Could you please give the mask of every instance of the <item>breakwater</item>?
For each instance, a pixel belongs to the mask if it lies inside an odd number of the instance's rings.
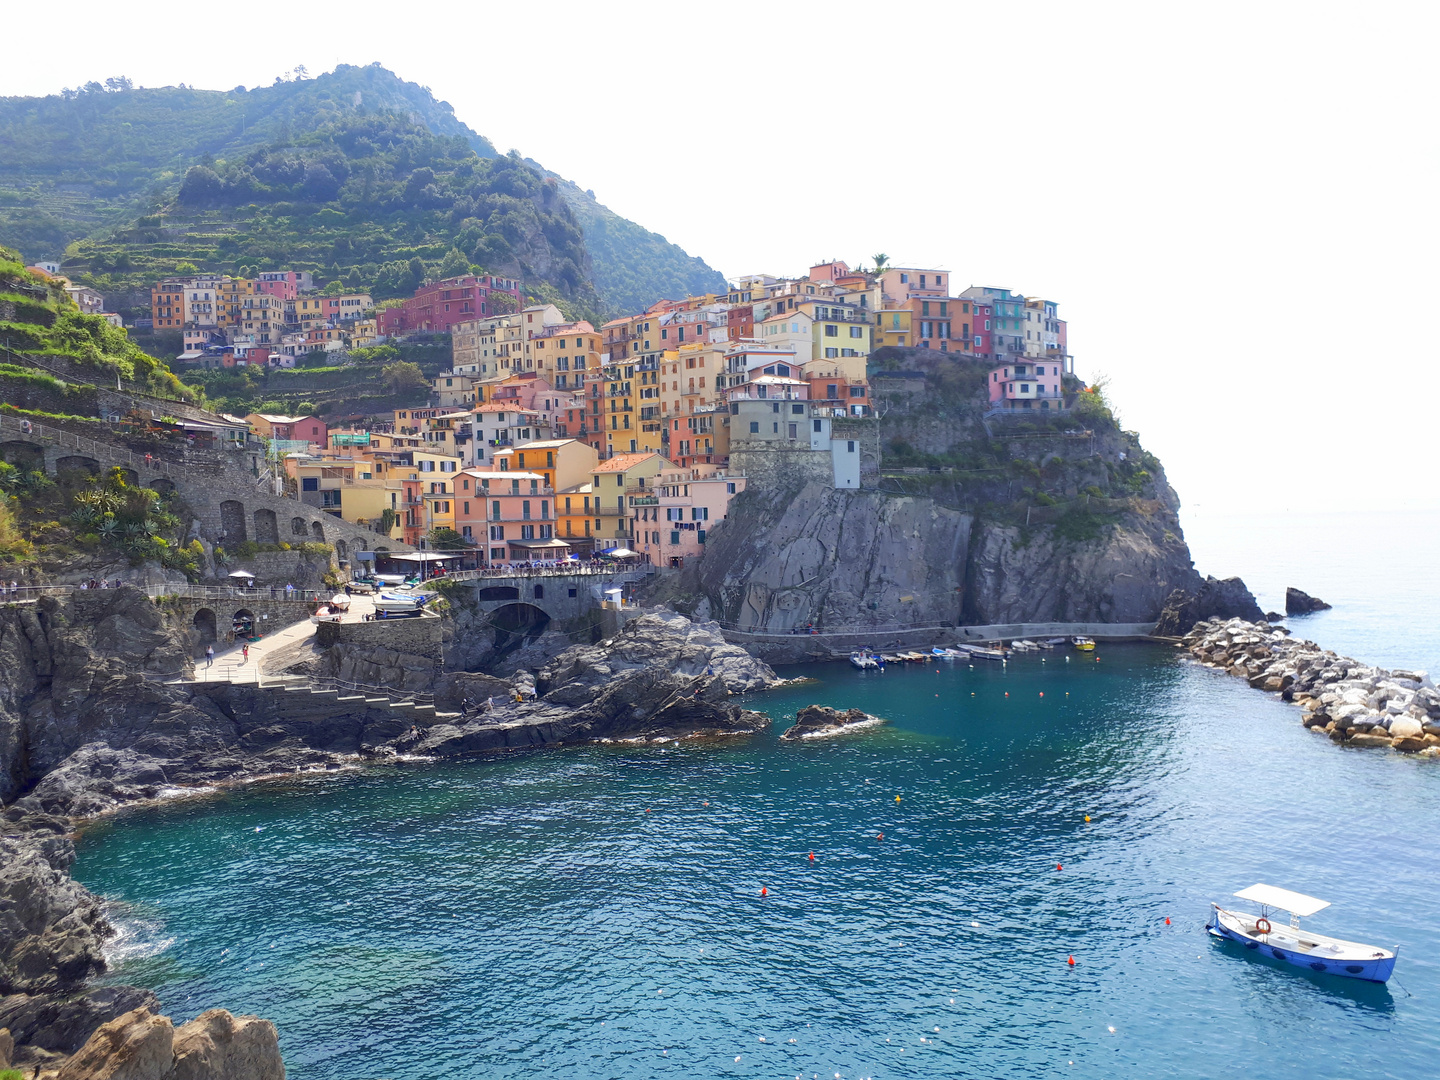
[[[1378,668],[1322,648],[1312,641],[1293,638],[1285,630],[1237,619],[1226,621],[1215,619],[1197,624],[1181,642],[1199,662],[1245,680],[1254,688],[1277,693],[1303,710],[1303,725],[1349,747],[1388,748],[1440,758],[1440,694],[1426,672]]]

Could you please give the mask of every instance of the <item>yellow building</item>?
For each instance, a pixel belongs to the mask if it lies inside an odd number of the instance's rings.
[[[591,505],[593,485],[590,481],[556,492],[557,518],[557,536],[570,544],[577,555],[589,551],[593,541],[592,527],[595,520]]]
[[[357,320],[350,329],[347,342],[348,346],[353,349],[370,347],[376,343],[379,337],[378,320],[374,318]]]
[[[653,520],[656,501],[653,491],[655,478],[664,470],[671,470],[675,467],[657,452],[620,453],[597,465],[591,473],[591,500],[593,532],[596,547],[601,549],[622,544],[633,537],[636,520]]]
[[[875,347],[910,347],[913,343],[913,338],[911,321],[913,313],[909,308],[880,311],[875,313]]]
[[[529,471],[542,474],[552,491],[559,492],[586,483],[598,461],[598,452],[591,446],[576,439],[557,439],[526,442],[496,451],[492,456],[493,467],[502,471]]]
[[[602,337],[588,321],[548,324],[536,331],[532,331],[529,341],[529,360],[535,372],[558,391],[570,391],[582,388],[587,381],[600,377]]]
[[[310,460],[294,459],[287,461],[287,470],[296,480],[301,501],[340,518],[396,540],[403,540],[403,485],[400,480],[386,478],[386,463],[361,457],[331,457]],[[384,530],[387,520],[390,527]]]

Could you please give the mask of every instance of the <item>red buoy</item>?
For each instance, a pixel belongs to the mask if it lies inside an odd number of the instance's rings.
[[[815,857],[813,851],[809,853],[809,861],[813,861]]]
[[[1075,966],[1076,962],[1072,954],[1068,958],[1068,966]]]
[[[1057,867],[1056,865],[1057,872],[1063,870],[1063,866],[1062,865],[1057,863]]]
[[[1171,919],[1167,916],[1165,920],[1165,925],[1171,925]]]
[[[761,892],[761,896],[763,897],[768,895],[768,888],[762,886]]]
[[[877,835],[877,840],[883,840],[883,832],[878,834]]]
[[[1039,696],[1042,697],[1044,696],[1044,692],[1042,691],[1043,692],[1039,692]]]

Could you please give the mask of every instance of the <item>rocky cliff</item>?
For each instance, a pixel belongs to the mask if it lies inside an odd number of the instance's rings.
[[[1177,516],[1179,503],[1159,461],[1117,425],[1100,397],[1080,398],[1073,412],[1017,419],[983,417],[983,375],[974,361],[908,355],[906,363],[927,364],[924,393],[917,392],[920,376],[875,381],[881,418],[862,442],[880,447],[878,469],[864,472],[861,490],[836,490],[826,483],[782,472],[735,498],[726,521],[710,529],[705,558],[687,574],[692,595],[727,627],[775,635],[812,627],[829,632],[1034,622],[1144,623],[1158,620],[1172,594],[1195,596],[1206,584],[1194,568]],[[1206,608],[1232,595],[1210,589]],[[1203,615],[1249,613],[1243,608]],[[1237,597],[1250,598],[1241,582]]]

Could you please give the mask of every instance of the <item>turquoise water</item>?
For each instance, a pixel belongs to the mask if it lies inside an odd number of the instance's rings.
[[[940,663],[873,674],[832,666],[787,671],[821,680],[754,700],[778,718],[811,701],[860,707],[891,719],[890,727],[792,746],[768,736],[659,749],[616,746],[505,754],[461,763],[417,764],[246,789],[124,814],[84,832],[75,874],[89,886],[122,902],[127,938],[114,978],[153,987],[177,1019],[216,1005],[275,1019],[292,1078],[707,1077],[1432,1077],[1440,1056],[1440,934],[1433,925],[1440,763],[1375,752],[1343,751],[1298,726],[1298,711],[1226,677],[1181,663],[1173,650],[1141,645],[1102,648],[1098,663],[1060,652],[999,667]],[[1202,932],[1209,904],[1259,880],[1302,890],[1334,902],[1307,927],[1401,949],[1395,980],[1385,988],[1297,972],[1215,943]]]

